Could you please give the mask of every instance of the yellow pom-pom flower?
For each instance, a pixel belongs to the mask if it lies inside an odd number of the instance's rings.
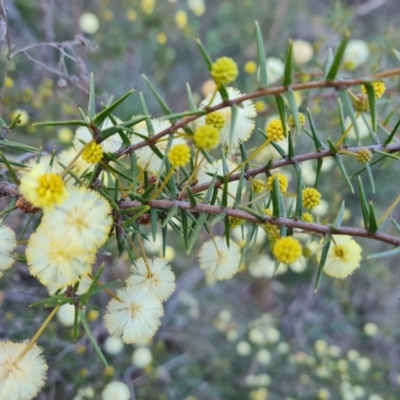
[[[362,248],[353,240],[351,236],[343,235],[333,235],[324,268],[324,272],[329,275],[336,278],[342,279],[350,275],[353,271],[360,266]],[[318,262],[320,261],[322,249],[320,249],[316,254]]]
[[[273,186],[274,178],[276,177],[278,180],[280,189],[282,193],[286,192],[287,190],[288,185],[288,181],[285,175],[278,173],[273,173],[267,180],[267,186],[268,190],[272,191],[273,190]]]
[[[320,203],[321,194],[314,188],[305,188],[302,192],[302,197],[303,207],[307,208],[312,209],[318,206]]]
[[[256,62],[252,61],[247,61],[244,67],[245,72],[250,75],[253,75],[257,70],[257,66]]]
[[[259,193],[263,192],[266,188],[266,186],[264,182],[262,180],[258,179],[254,179],[253,181],[252,179],[252,187],[255,193]]]
[[[28,173],[23,176],[19,187],[22,195],[33,205],[40,208],[51,207],[56,204],[60,204],[68,197],[68,193],[60,176],[52,172],[48,172],[44,164],[39,163]]]
[[[272,210],[268,208],[267,207],[264,211],[264,213],[268,216],[272,216],[273,214]]]
[[[198,128],[197,128],[194,134],[193,139],[197,147],[204,150],[208,151],[214,148],[218,145],[219,141],[219,135],[220,137],[219,131],[215,126],[209,125],[204,125]]]
[[[181,29],[185,29],[187,26],[187,21],[188,19],[187,14],[186,12],[182,10],[178,10],[176,14],[175,15],[175,22],[178,28]]]
[[[301,220],[305,222],[312,223],[314,222],[314,220],[313,216],[309,213],[305,212],[307,213],[303,213],[301,217]]]
[[[268,138],[269,139],[275,142],[279,142],[280,141],[285,140],[285,136],[282,121],[279,119],[272,119],[268,124],[265,130],[266,130],[266,134]]]
[[[298,113],[298,117],[300,125],[300,126],[304,126],[306,122],[306,118],[304,114],[302,113]],[[288,125],[292,128],[296,127],[295,126],[295,121],[293,115],[290,115],[288,118]]]
[[[274,246],[273,250],[273,254],[276,259],[277,260],[285,264],[291,264],[298,260],[302,254],[302,248],[300,243],[296,238],[290,237],[282,237],[277,240]]]
[[[365,164],[371,161],[372,157],[372,153],[369,149],[363,148],[361,148],[357,153],[357,161],[360,163]]]
[[[190,159],[190,150],[189,148],[186,144],[182,143],[184,144],[179,144],[172,147],[168,153],[168,159],[172,166],[175,167],[182,167],[186,165],[189,161]]]
[[[231,217],[230,219],[229,217],[230,227],[232,229],[242,225],[247,221],[244,220],[239,218]]]
[[[225,119],[224,115],[220,112],[217,111],[209,114],[205,117],[205,121],[207,125],[210,125],[214,127],[220,131],[224,126],[225,124]]]
[[[168,39],[167,35],[163,32],[159,32],[156,37],[157,42],[162,45],[166,44]]]
[[[216,60],[213,64],[210,72],[215,82],[218,86],[222,85],[226,85],[232,83],[237,78],[238,74],[238,69],[237,65],[234,60],[228,57],[221,57]]]
[[[375,97],[379,99],[384,93],[386,89],[385,84],[384,82],[372,82],[373,90],[374,88]],[[361,90],[363,94],[367,94],[367,91],[365,85],[362,85]]]
[[[88,163],[91,164],[96,164],[100,162],[103,157],[104,153],[102,148],[100,144],[93,142],[83,151],[82,155],[82,159]]]

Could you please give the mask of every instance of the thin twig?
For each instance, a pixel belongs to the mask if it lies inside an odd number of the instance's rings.
[[[194,207],[188,201],[168,200],[154,200],[147,203],[151,208],[158,209],[170,209],[175,206],[182,210],[189,211],[192,213],[205,213],[213,215],[218,215],[222,213],[228,216],[245,220],[257,224],[263,224],[267,223],[278,226],[286,226],[287,228],[298,229],[309,232],[318,233],[322,235],[330,234],[347,235],[372,239],[397,246],[400,246],[400,237],[396,237],[385,233],[378,232],[374,234],[369,233],[367,229],[348,227],[340,227],[333,229],[330,226],[310,223],[282,217],[274,218],[266,215],[262,217],[258,218],[248,212],[230,207],[224,207],[208,204],[198,204]],[[127,209],[143,205],[138,201],[120,202],[121,209]]]
[[[282,86],[273,88],[261,88],[251,93],[243,95],[234,99],[226,100],[212,107],[206,109],[207,114],[228,107],[240,104],[247,100],[272,95],[276,95],[284,93],[289,90],[294,91],[298,91],[321,88],[333,88],[337,90],[360,85],[369,80],[378,80],[391,76],[400,75],[400,68],[390,70],[376,74],[368,78],[361,78],[349,80],[327,81],[316,81],[296,84],[289,87]],[[173,124],[168,128],[154,135],[149,139],[130,146],[115,153],[117,158],[121,157],[124,155],[132,153],[137,150],[144,147],[154,145],[158,140],[167,135],[175,133],[179,129],[183,128],[192,122],[203,116],[204,115],[193,115],[185,118]]]

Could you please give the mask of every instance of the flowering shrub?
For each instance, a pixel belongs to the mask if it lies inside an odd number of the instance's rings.
[[[0,398],[32,399],[45,384],[46,351],[35,345],[55,314],[65,326],[73,326],[73,340],[77,340],[84,330],[101,361],[108,368],[108,363],[90,327],[90,308],[100,294],[109,297],[107,307],[101,311],[105,328],[112,338],[104,348],[109,355],[117,355],[127,343],[144,347],[134,355],[134,364],[145,369],[151,362],[151,354],[145,346],[160,327],[166,302],[176,289],[174,270],[167,258],[168,226],[176,233],[188,254],[196,251],[199,265],[209,283],[230,279],[247,263],[256,275],[267,275],[267,260],[273,276],[286,268],[299,271],[312,259],[315,264],[314,294],[318,289],[323,274],[342,280],[362,266],[363,257],[384,257],[398,254],[400,225],[389,217],[399,199],[390,204],[380,218],[364,189],[366,177],[375,191],[374,171],[376,163],[398,160],[399,143],[396,134],[399,122],[394,123],[388,118],[381,123],[379,101],[385,100],[385,79],[400,75],[399,68],[350,79],[340,77],[342,67],[353,71],[359,64],[351,59],[356,52],[347,34],[312,80],[298,79],[295,64],[305,65],[314,55],[305,41],[289,42],[285,60],[266,58],[261,30],[256,24],[257,63],[247,64],[246,73],[257,75],[257,85],[246,95],[234,86],[240,70],[232,58],[222,56],[213,61],[201,41],[197,42],[204,64],[215,84],[202,101],[196,101],[188,83],[187,90],[189,109],[175,114],[148,78],[144,79],[163,112],[157,119],[149,113],[145,96],[140,94],[141,113],[127,119],[119,118],[118,110],[135,91],[131,90],[117,99],[101,105],[96,98],[94,74],[90,75],[88,111],[81,111],[81,119],[37,122],[34,127],[60,126],[73,131],[72,148],[48,156],[40,148],[11,140],[9,136],[24,114],[20,112],[8,123],[2,118],[2,163],[7,170],[1,186],[2,194],[10,203],[4,214],[0,232],[1,273],[10,269],[14,259],[27,265],[30,275],[38,279],[48,292],[48,297],[31,305],[51,309],[49,316],[29,342],[2,341],[0,364]],[[324,220],[317,211],[325,197],[320,178],[324,160],[333,160],[349,192],[356,193],[361,225],[345,226],[345,189],[340,194],[343,200],[333,219]],[[303,109],[301,95],[314,90],[332,90],[337,99],[339,120],[337,126],[326,136],[314,122],[313,110]],[[132,263],[131,273],[120,277],[120,285],[103,281],[104,263],[99,266],[95,259],[107,250]],[[262,125],[263,110],[253,102],[262,98],[272,99],[279,114]],[[383,253],[372,254],[358,244],[358,237],[392,246]],[[129,398],[129,389],[121,382],[114,382],[102,391],[104,399],[122,390],[122,398]],[[266,259],[256,268],[252,249],[261,234]],[[248,387],[269,386],[269,377],[264,375],[246,376],[245,383]],[[89,13],[81,16],[80,23],[90,35],[98,30],[98,23]],[[162,257],[149,257],[145,242],[162,239]],[[273,328],[268,339],[253,329],[250,340],[257,344],[277,341]],[[14,214],[23,219],[23,228],[17,235],[6,223]],[[246,340],[239,340],[236,346],[237,353],[245,358],[253,349]],[[257,364],[268,365],[272,357],[268,349],[260,349],[256,356]],[[304,164],[310,161],[317,162],[316,176],[310,177]],[[31,155],[29,162],[16,162],[12,156],[17,152]],[[176,22],[182,29],[186,26],[185,17],[177,14]],[[152,14],[152,2],[143,2],[143,12]],[[361,135],[359,121],[366,121],[367,135]],[[264,391],[252,390],[254,398],[263,398]],[[333,369],[345,370],[347,364],[338,362]],[[361,165],[350,175],[353,160]],[[387,221],[393,222],[394,230],[382,226]],[[63,318],[61,312],[72,312],[73,318]],[[316,395],[327,398],[322,388]],[[236,338],[234,330],[224,329]],[[205,232],[207,240],[199,244]],[[233,233],[239,228],[239,237]]]

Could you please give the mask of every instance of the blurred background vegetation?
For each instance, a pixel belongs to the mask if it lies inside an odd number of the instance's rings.
[[[48,384],[37,399],[97,399],[107,382],[117,380],[127,383],[135,399],[249,399],[254,400],[307,399],[398,399],[400,391],[400,320],[399,316],[400,272],[395,258],[376,262],[363,261],[360,269],[347,280],[338,281],[324,276],[317,295],[313,297],[316,263],[312,258],[301,270],[281,270],[277,277],[271,278],[267,249],[261,237],[253,249],[255,257],[231,280],[208,285],[197,265],[196,252],[186,255],[178,237],[171,232],[167,252],[177,277],[177,291],[168,302],[162,325],[154,340],[145,346],[150,352],[138,352],[135,346],[126,346],[122,352],[107,357],[114,370],[106,374],[85,334],[75,345],[71,341],[71,329],[54,321],[39,343],[43,347],[50,367]],[[94,72],[99,105],[136,87],[137,91],[116,113],[122,119],[141,113],[138,92],[143,91],[153,117],[161,116],[161,111],[142,79],[142,74],[148,76],[175,112],[187,110],[186,81],[190,84],[197,100],[201,101],[203,86],[209,75],[193,39],[200,37],[213,59],[225,55],[235,59],[241,69],[237,87],[245,93],[257,89],[255,78],[244,71],[245,62],[257,59],[254,20],[258,20],[262,29],[268,57],[284,58],[288,39],[302,39],[311,42],[315,53],[313,61],[297,69],[298,81],[319,75],[329,47],[337,46],[345,29],[350,29],[353,37],[368,42],[372,54],[367,64],[351,72],[342,71],[341,77],[359,77],[399,65],[391,50],[398,46],[400,9],[396,0],[321,1],[315,0],[85,0],[6,0],[12,60],[7,59],[8,48],[4,42],[1,49],[1,115],[8,122],[18,110],[24,110],[23,119],[8,139],[43,147],[46,152],[70,147],[73,131],[65,129],[31,127],[33,121],[79,119],[78,107],[87,108],[89,72]],[[46,290],[29,275],[24,264],[16,264],[1,280],[0,336],[23,340],[33,335],[46,314],[43,310],[26,308],[30,303],[46,296]],[[330,202],[320,216],[321,220],[334,218],[342,199],[346,197],[346,225],[360,226],[361,218],[357,199],[351,195],[335,168],[323,172],[321,190]],[[321,133],[332,134],[338,123],[335,91],[304,92],[300,110],[311,109]],[[398,193],[397,174],[394,168],[374,171],[379,193],[368,192],[381,215]],[[105,281],[125,277],[129,266],[126,259],[115,260],[115,247],[111,246],[98,260],[107,264]],[[92,330],[102,346],[108,336],[100,319],[108,297],[100,295],[96,302],[101,312],[89,311]],[[394,79],[390,84],[393,89],[379,104],[382,119],[399,103]],[[263,112],[256,124],[263,128],[267,117],[277,113],[274,99],[264,99],[256,107]],[[383,247],[360,239],[365,252],[382,251]],[[161,247],[158,242],[148,246],[149,254],[159,254]],[[399,209],[391,214],[398,219]]]

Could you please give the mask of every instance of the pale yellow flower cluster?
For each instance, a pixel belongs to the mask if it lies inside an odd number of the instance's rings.
[[[164,313],[162,302],[166,301],[175,289],[175,277],[168,263],[165,259],[155,257],[151,259],[143,258],[137,259],[132,267],[132,274],[126,281],[126,286],[117,291],[117,298],[113,299],[108,303],[107,310],[104,320],[108,332],[113,336],[121,338],[124,343],[143,343],[152,338],[160,325],[160,320]]]
[[[96,252],[108,238],[112,222],[110,205],[103,197],[96,192],[89,189],[70,186],[68,190],[69,197],[63,202],[50,209],[45,209],[41,223],[35,232],[31,236],[26,251],[27,261],[30,273],[34,276],[53,293],[60,289],[64,289],[68,286],[77,283],[83,277],[90,273],[95,259]]]
[[[96,192],[85,188],[71,185],[67,187],[58,173],[52,171],[57,171],[57,166],[51,168],[45,160],[33,167],[31,171],[22,176],[20,190],[24,197],[36,207],[43,207],[43,217],[39,226],[30,238],[26,250],[27,261],[30,273],[48,288],[49,292],[53,293],[60,289],[64,289],[69,285],[74,285],[83,277],[88,275],[91,271],[97,249],[101,247],[107,239],[112,223],[111,208],[108,202]],[[75,172],[84,170],[78,166]]]

